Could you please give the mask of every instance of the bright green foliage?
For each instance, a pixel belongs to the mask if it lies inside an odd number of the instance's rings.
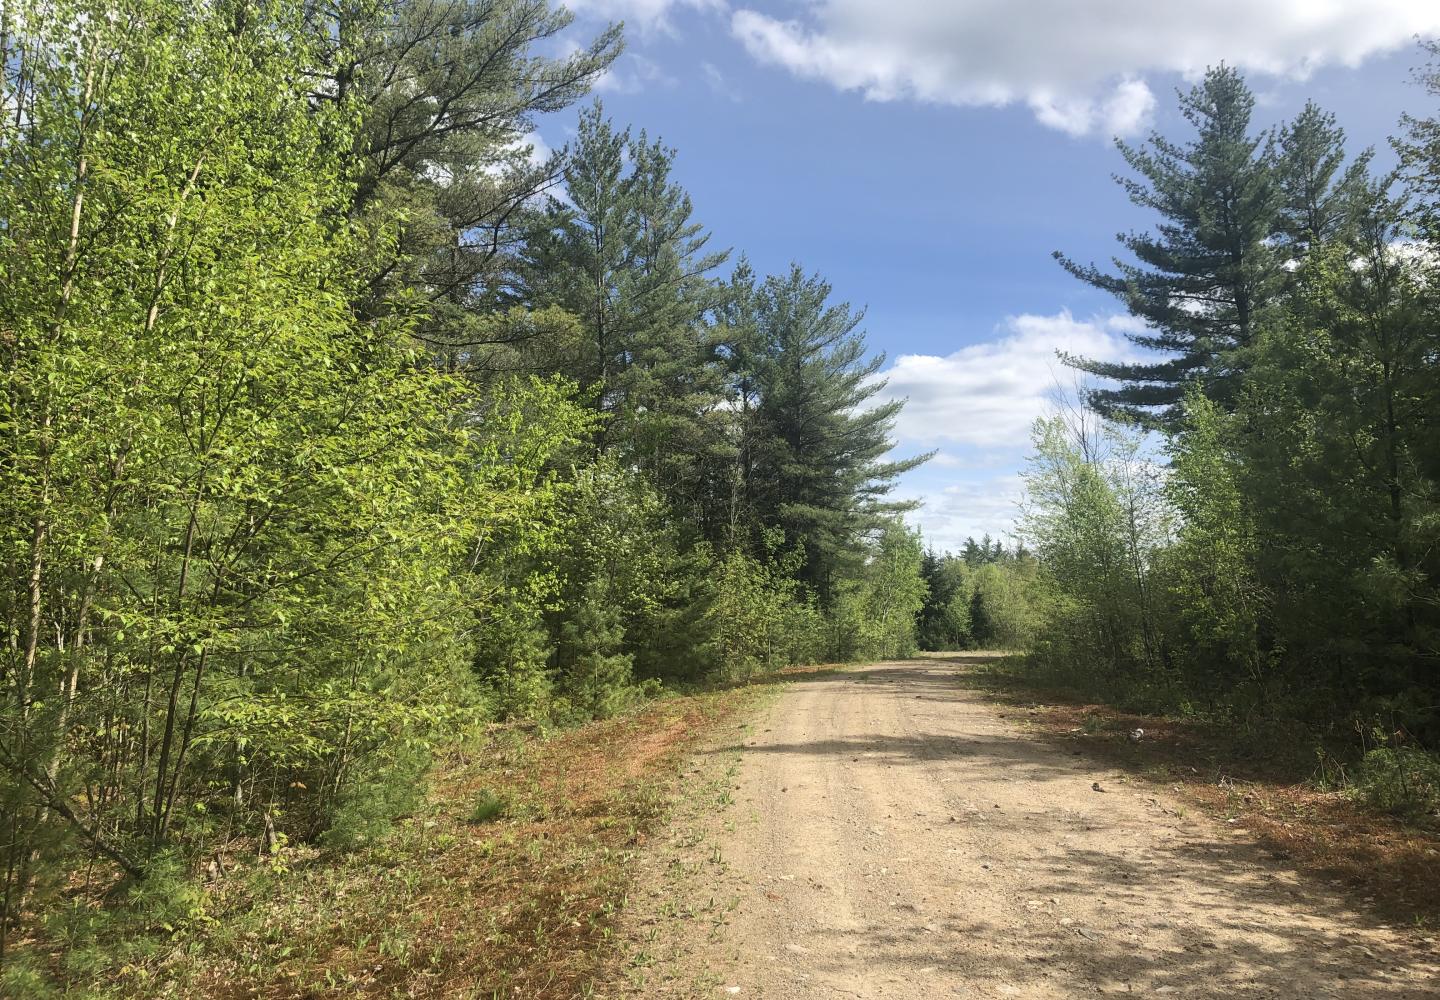
[[[1021,649],[1030,647],[1042,630],[1049,612],[1052,582],[1037,558],[1020,543],[1010,548],[986,534],[980,541],[967,537],[959,554],[936,555],[927,551],[922,561],[922,576],[927,584],[927,594],[917,622],[919,648],[929,650],[987,649]]]
[[[467,498],[469,433],[453,419],[462,386],[415,361],[404,327],[359,322],[350,309],[367,248],[335,226],[349,195],[338,154],[348,126],[340,111],[315,113],[298,84],[309,57],[284,5],[252,5],[242,28],[216,7],[146,0],[111,9],[91,4],[34,4],[6,83],[25,111],[0,132],[0,252],[5,262],[0,302],[5,371],[4,620],[4,765],[11,901],[27,890],[29,856],[71,835],[138,875],[155,847],[218,822],[255,824],[257,811],[282,816],[300,834],[322,830],[352,784],[393,761],[393,747],[421,744],[467,701],[470,586],[452,571],[478,508]]]
[[[566,500],[562,535],[554,556],[561,587],[548,615],[555,652],[552,661],[559,692],[568,700],[559,714],[601,719],[616,712],[639,693],[633,684],[635,651],[649,633],[646,626],[661,613],[676,585],[677,550],[664,522],[665,504],[643,476],[610,460],[602,460],[578,472]]]
[[[523,145],[534,115],[569,107],[620,51],[615,29],[563,57],[545,57],[570,16],[544,0],[290,4],[272,0],[21,0],[0,6],[0,471],[0,622],[0,961],[16,926],[67,942],[58,970],[82,985],[143,964],[148,944],[119,925],[173,929],[206,919],[201,852],[249,858],[280,886],[299,846],[376,850],[393,819],[419,807],[433,759],[459,735],[503,718],[575,723],[619,713],[668,684],[744,678],[824,657],[908,655],[925,592],[920,547],[883,498],[908,463],[883,462],[897,405],[863,409],[878,388],[857,319],[818,278],[713,280],[719,263],[672,174],[674,150],[586,113],[575,148],[540,165]],[[48,974],[14,964],[3,983],[42,994]],[[563,173],[566,198],[542,204],[536,193]],[[476,823],[503,815],[504,803],[480,801]]]
[[[1160,662],[1152,565],[1154,553],[1168,538],[1169,518],[1160,490],[1159,469],[1142,453],[1143,437],[1113,423],[1097,426],[1087,414],[1076,413],[1070,419],[1060,416],[1036,422],[1034,454],[1026,478],[1027,499],[1021,527],[1055,586],[1055,623],[1046,638],[1046,656],[1100,663],[1113,673],[1153,672]]]
[[[916,622],[925,600],[927,588],[922,571],[923,547],[920,538],[896,520],[885,523],[877,540],[868,548],[863,572],[856,577],[847,579],[838,592],[832,617],[832,657],[838,660],[896,659],[913,655],[917,648]]]
[[[490,712],[503,718],[544,715],[551,692],[549,660],[553,651],[543,614],[561,586],[554,563],[570,545],[564,530],[573,485],[557,466],[585,452],[595,416],[576,400],[573,385],[559,379],[532,379],[504,379],[489,385],[481,406],[470,414],[472,451],[467,496],[486,501],[468,530],[467,568],[478,588],[474,598],[476,671],[484,687]]]
[[[995,644],[998,630],[989,606],[990,602],[986,595],[989,588],[978,587],[978,581],[973,581],[969,591],[969,605],[967,609],[971,642],[975,647],[985,649],[992,648]]]
[[[1029,647],[1042,626],[1050,580],[1033,554],[1017,543],[1012,549],[986,535],[979,542],[968,537],[959,554],[925,554],[921,571],[929,589],[918,619],[918,639],[921,650],[989,649],[1019,649]]]
[[[1223,696],[1257,705],[1264,703],[1273,655],[1266,650],[1264,633],[1270,616],[1271,595],[1256,577],[1256,561],[1260,552],[1260,537],[1252,510],[1241,485],[1244,472],[1231,445],[1234,421],[1209,400],[1195,392],[1186,401],[1185,422],[1170,442],[1171,474],[1165,484],[1165,494],[1180,518],[1176,543],[1164,553],[1164,582],[1184,638],[1178,643],[1196,685],[1210,702]],[[1249,690],[1242,697],[1236,690],[1243,685]]]
[[[991,561],[980,567],[971,577],[969,610],[971,618],[969,645],[974,648],[1014,650],[1032,648],[1047,615],[1050,582],[1033,556],[1022,552],[1007,559]]]
[[[504,816],[509,808],[509,803],[502,797],[488,789],[483,791],[478,798],[470,816],[470,822],[477,824],[489,823]]]
[[[331,808],[327,827],[317,840],[326,848],[337,851],[354,851],[374,842],[389,831],[395,817],[411,813],[423,800],[427,791],[426,778],[431,762],[431,756],[424,747],[398,743],[385,745],[370,756],[368,773],[356,776],[342,785]]]
[[[1376,808],[1395,813],[1411,821],[1426,822],[1440,807],[1440,757],[1411,746],[1380,746],[1368,751],[1362,759],[1356,775],[1356,783],[1365,800]]]
[[[728,554],[715,568],[715,595],[706,613],[713,658],[721,675],[742,681],[789,664],[810,662],[822,655],[824,639],[820,615],[794,577],[796,551],[763,562],[737,550]],[[772,546],[781,542],[777,532],[771,535]]]
[[[869,561],[865,581],[867,590],[865,640],[862,645],[867,654],[880,658],[910,657],[917,650],[915,624],[928,591],[921,569],[923,547],[919,536],[896,520],[885,525]]]

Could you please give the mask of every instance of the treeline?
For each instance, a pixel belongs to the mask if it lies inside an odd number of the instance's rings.
[[[958,554],[926,551],[921,564],[921,575],[927,587],[917,622],[918,648],[929,651],[948,651],[972,649],[1024,649],[1036,627],[1038,610],[1034,600],[1043,573],[1040,563],[1021,543],[1010,548],[986,534],[979,542],[968,536]]]
[[[1088,395],[1089,410],[1061,414],[1038,424],[1022,530],[1046,570],[1033,598],[1043,609],[1029,640],[1037,662],[1093,689],[1145,708],[1192,711],[1241,724],[1287,718],[1369,750],[1365,765],[1380,798],[1440,802],[1440,768],[1420,751],[1440,746],[1440,499],[1440,255],[1440,120],[1406,117],[1395,145],[1399,169],[1378,174],[1369,150],[1352,155],[1334,118],[1313,104],[1275,130],[1256,130],[1251,120],[1255,99],[1238,73],[1214,69],[1180,101],[1189,135],[1119,146],[1132,172],[1120,180],[1134,202],[1154,214],[1155,228],[1120,238],[1128,257],[1109,271],[1056,256],[1074,275],[1117,296],[1146,329],[1131,339],[1155,360],[1115,363],[1070,358],[1074,366],[1103,380]],[[1431,95],[1440,95],[1440,73],[1422,77]]]
[[[896,476],[922,459],[887,461],[896,405],[870,406],[882,358],[867,352],[858,314],[800,268],[765,278],[714,248],[673,175],[674,150],[586,109],[571,147],[540,157],[528,142],[536,116],[572,108],[621,52],[618,28],[579,46],[558,40],[571,18],[544,0],[374,0],[332,5],[260,0],[18,0],[0,5],[0,476],[0,620],[0,954],[15,921],[108,871],[148,885],[217,846],[245,837],[267,854],[304,839],[338,851],[367,841],[415,800],[433,747],[479,723],[520,717],[567,723],[610,714],[665,685],[748,677],[792,662],[907,654],[923,592],[920,545],[886,497]]]

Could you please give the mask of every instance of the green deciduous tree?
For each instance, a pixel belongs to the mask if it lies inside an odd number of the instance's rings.
[[[893,518],[883,524],[874,542],[865,548],[863,570],[846,577],[837,590],[831,615],[831,656],[838,660],[891,659],[912,656],[916,650],[916,621],[925,600],[927,590],[922,570],[923,548],[918,535]]]
[[[1104,424],[1080,410],[1036,422],[1034,453],[1025,477],[1027,494],[1020,528],[1044,564],[1063,603],[1064,625],[1056,627],[1056,642],[1075,644],[1075,648],[1059,652],[1098,662],[1113,673],[1155,673],[1164,661],[1152,574],[1154,552],[1169,539],[1169,514],[1162,495],[1159,471],[1143,452],[1143,436],[1116,424]]]
[[[482,708],[470,663],[490,610],[526,587],[475,563],[493,547],[522,552],[539,544],[553,499],[547,464],[588,426],[562,386],[532,383],[494,392],[478,407],[470,389],[414,353],[410,307],[360,315],[370,277],[394,255],[393,228],[372,218],[352,227],[355,102],[311,100],[320,59],[293,5],[145,0],[113,4],[79,0],[28,5],[6,25],[3,92],[12,111],[0,126],[0,353],[6,375],[1,420],[4,651],[0,655],[0,795],[5,799],[5,923],[37,888],[37,872],[61,877],[72,846],[103,856],[134,877],[144,875],[169,846],[226,828],[309,836],[333,826],[332,844],[355,843],[399,800],[386,789],[413,782],[428,743],[453,731],[457,717]]]
[[[1251,499],[1246,492],[1246,472],[1234,443],[1238,422],[1197,392],[1186,399],[1185,422],[1169,443],[1171,474],[1165,483],[1165,494],[1180,519],[1175,544],[1164,554],[1162,578],[1182,634],[1173,644],[1186,659],[1192,688],[1207,697],[1211,705],[1243,699],[1256,709],[1264,706],[1274,664],[1273,633],[1270,626],[1271,594],[1257,576],[1262,544]]]

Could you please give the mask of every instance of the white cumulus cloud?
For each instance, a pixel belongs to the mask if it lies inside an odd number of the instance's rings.
[[[628,27],[637,27],[645,32],[673,33],[672,13],[676,8],[685,7],[702,10],[724,10],[725,0],[567,0],[565,6],[576,13],[599,19],[625,22]]]
[[[1128,134],[1145,127],[1156,101],[1144,75],[1163,71],[1193,76],[1220,61],[1251,72],[1298,79],[1325,65],[1356,66],[1367,57],[1413,43],[1414,36],[1440,34],[1440,1],[1424,0],[1214,0],[1202,4],[1163,0],[808,0],[801,19],[783,19],[744,6],[731,13],[731,31],[755,58],[878,100],[912,99],[968,106],[1026,103],[1042,123],[1076,135],[1096,132]]]
[[[979,539],[985,535],[1014,544],[1015,525],[1024,488],[1023,478],[1017,473],[952,484],[926,491],[900,490],[900,498],[920,500],[921,506],[906,519],[919,528],[927,544],[938,551],[959,552],[967,536]]]
[[[896,422],[895,435],[902,448],[915,449],[953,443],[981,448],[1025,447],[1035,419],[1046,412],[1058,388],[1072,388],[1075,374],[1058,359],[1057,353],[1104,360],[1121,360],[1136,356],[1124,333],[1137,330],[1137,320],[1119,315],[1087,321],[1078,320],[1064,311],[1050,316],[1026,314],[1006,319],[998,339],[967,346],[945,356],[909,354],[900,356],[880,375],[888,382],[875,401],[907,400]]]

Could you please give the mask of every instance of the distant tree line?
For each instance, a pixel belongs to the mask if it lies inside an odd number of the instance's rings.
[[[478,722],[519,718],[569,723],[612,714],[665,685],[745,678],[792,663],[908,654],[924,589],[921,546],[889,494],[897,476],[924,458],[888,461],[896,404],[873,405],[883,358],[867,350],[858,313],[800,267],[766,277],[714,247],[674,174],[675,150],[588,107],[569,148],[541,156],[527,143],[537,116],[573,108],[622,51],[618,27],[581,44],[557,45],[571,17],[547,0],[385,0],[297,4],[273,0],[17,0],[0,6],[0,623],[0,959],[17,921],[62,899],[78,872],[151,884],[218,844],[247,837],[266,853],[302,839],[339,851],[367,842],[414,803],[433,749]]]
[[[968,536],[957,554],[926,551],[921,562],[921,574],[927,586],[917,623],[919,649],[930,651],[947,651],[971,649],[1020,649],[1029,641],[1033,628],[1035,611],[1030,600],[1041,569],[1035,558],[1020,542],[1009,548],[986,533],[979,542]]]

